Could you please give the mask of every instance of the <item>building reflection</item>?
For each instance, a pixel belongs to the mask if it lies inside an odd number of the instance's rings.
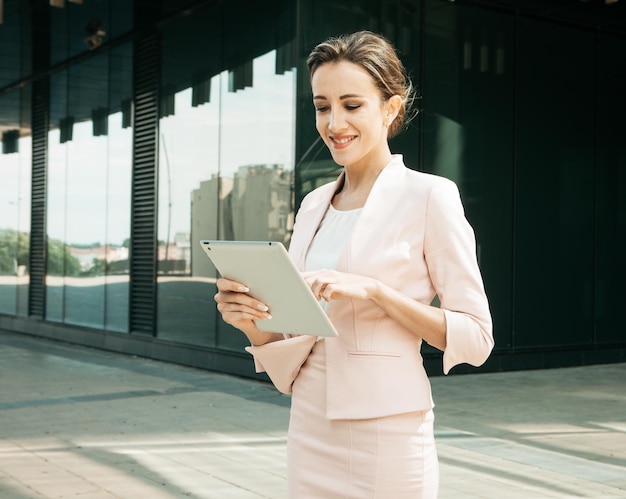
[[[293,199],[293,172],[285,169],[283,165],[277,164],[242,165],[232,178],[219,176],[215,174],[208,180],[200,182],[200,186],[191,192],[191,233],[177,232],[171,241],[158,243],[159,274],[174,275],[186,275],[194,277],[215,277],[215,270],[197,242],[203,239],[243,240],[268,240],[280,242],[288,246],[294,222]]]

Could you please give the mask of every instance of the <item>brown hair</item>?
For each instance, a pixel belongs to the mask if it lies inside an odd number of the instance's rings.
[[[310,78],[321,65],[344,60],[359,65],[370,74],[381,93],[383,100],[387,100],[394,95],[399,95],[402,99],[402,104],[397,116],[389,127],[388,137],[392,137],[398,134],[404,125],[408,123],[413,116],[408,116],[413,103],[414,95],[412,83],[392,44],[384,36],[368,31],[360,31],[353,33],[332,37],[317,45],[306,59]]]

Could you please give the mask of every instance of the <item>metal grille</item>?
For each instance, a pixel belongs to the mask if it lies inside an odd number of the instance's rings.
[[[130,332],[155,335],[156,298],[156,251],[157,247],[156,234],[156,197],[158,137],[158,87],[159,49],[157,35],[151,35],[135,41],[134,56],[134,114],[133,133],[134,137],[131,229],[130,296]]]
[[[49,107],[49,81],[47,77],[36,80],[33,84],[32,115],[32,150],[31,221],[29,267],[30,276],[29,297],[29,315],[43,319],[45,315],[45,291],[46,257],[47,253],[46,242],[46,176],[48,141]]]

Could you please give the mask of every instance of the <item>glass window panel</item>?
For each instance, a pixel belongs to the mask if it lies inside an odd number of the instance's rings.
[[[595,300],[597,341],[601,343],[617,343],[623,340],[626,329],[626,316],[623,312],[624,284],[626,280],[626,191],[626,124],[623,113],[626,108],[626,96],[624,92],[626,85],[626,40],[604,35],[600,37],[599,47],[600,51],[598,91],[598,118],[599,122],[598,145],[598,201],[596,263],[597,268]]]
[[[0,270],[0,313],[15,315],[17,311],[17,302],[18,270],[17,255],[18,233],[18,200],[15,194],[18,190],[19,182],[19,157],[17,153],[8,154],[2,153],[0,157]],[[6,147],[6,137],[1,146]]]
[[[67,266],[71,267],[78,267],[77,263],[74,258],[69,258],[65,244],[66,220],[66,186],[67,146],[60,141],[61,131],[57,128],[49,131],[48,140],[47,196],[46,203],[47,220],[46,224],[47,236],[46,304],[46,319],[51,321],[62,322],[64,318],[64,278]],[[54,81],[61,78],[66,79],[66,73],[52,76],[51,87],[53,91],[51,95],[53,101],[56,97]]]
[[[21,316],[28,316],[29,298],[28,300],[29,278],[30,238],[31,214],[31,187],[32,137],[30,134],[19,139],[20,144],[19,165],[19,172],[18,197],[17,201],[18,211],[17,231],[18,231],[16,264],[17,262],[17,314]],[[25,128],[25,134],[31,131]]]
[[[521,17],[519,26],[518,135],[516,178],[515,275],[515,347],[585,344],[592,342],[595,177],[595,98],[596,78],[595,35],[590,32]]]
[[[293,167],[294,132],[294,93],[295,89],[294,72],[290,71],[280,75],[275,75],[276,51],[272,51],[251,61],[251,65],[254,81],[249,87],[233,90],[233,73],[224,72],[221,76],[221,93],[222,115],[220,135],[221,150],[220,165],[220,178],[233,184],[229,204],[232,215],[224,214],[233,223],[224,227],[224,238],[239,240],[275,240],[288,244],[292,224],[291,187]]]
[[[107,155],[106,211],[105,308],[105,329],[120,332],[128,332],[129,294],[129,248],[130,244],[133,135],[131,124],[132,74],[132,45],[125,44],[112,51],[109,56],[108,93],[109,108],[111,113],[108,118]]]
[[[52,64],[59,62],[76,55],[97,48],[101,45],[131,30],[133,23],[133,12],[134,2],[130,1],[106,0],[95,1],[87,1],[76,3],[67,0],[62,8],[50,7],[50,27],[53,34],[50,45],[50,55]]]
[[[30,5],[26,2],[15,0],[3,0],[0,4],[0,18],[2,22],[0,26],[0,69],[0,87],[14,83],[24,76],[28,74],[31,68],[31,59],[29,33],[30,27]],[[0,111],[0,117],[5,115]]]
[[[106,195],[105,278],[105,329],[121,332],[128,332],[129,276],[129,261],[132,170],[132,128],[125,123],[122,111],[109,116],[108,121],[109,133],[108,137]]]
[[[93,122],[86,121],[74,125],[73,138],[67,147],[65,234],[65,242],[69,257],[79,262],[77,267],[65,267],[65,293],[64,314],[65,322],[102,328],[104,324],[104,286],[102,262],[105,258],[106,225],[106,202],[107,142],[105,137],[93,137]]]
[[[274,1],[255,4],[232,2],[222,7],[216,4],[195,10],[193,15],[167,25],[163,32],[163,54],[159,170],[159,221],[158,334],[160,338],[241,350],[245,336],[232,331],[218,319],[214,301],[216,272],[198,244],[200,239],[273,239],[288,243],[293,221],[293,175],[295,76],[292,49],[293,35],[291,17],[286,22],[283,16],[293,14],[288,2]],[[221,31],[219,20],[229,26],[237,26],[237,30]],[[255,28],[260,24],[266,27],[261,34]],[[199,57],[198,46],[208,47]],[[229,329],[223,336],[215,336],[225,329]]]
[[[219,76],[211,80],[211,101],[197,107],[192,107],[192,88],[182,91],[175,95],[176,113],[161,120],[160,128],[158,256],[159,260],[158,283],[158,336],[191,343],[213,344],[209,332],[216,319],[211,297],[215,294],[215,271],[201,252],[198,240],[206,238],[217,238],[219,230],[217,213],[220,181],[217,174],[219,159],[218,135],[219,129]]]
[[[237,75],[222,73],[221,98],[223,117],[221,123],[220,144],[221,148],[220,177],[233,186],[223,210],[225,238],[239,240],[270,240],[283,242],[287,247],[293,226],[293,186],[295,117],[293,111],[295,104],[295,71],[288,71],[283,74],[276,74],[276,49],[251,61],[252,81],[241,89],[235,82]],[[241,348],[242,335],[233,333],[232,328],[222,322],[218,322],[218,346],[225,348]]]
[[[25,316],[28,314],[28,303],[30,223],[31,154],[31,136],[27,125],[21,122],[20,102],[29,97],[31,92],[24,90],[17,90],[0,96],[0,155],[0,313]]]
[[[130,235],[130,198],[132,163],[132,131],[128,121],[131,90],[131,50],[126,45],[53,75],[51,81],[51,129],[49,133],[48,185],[47,200],[48,262],[46,285],[46,314],[48,320],[124,332],[128,331],[128,250]]]
[[[164,15],[169,15],[171,14],[187,8],[192,4],[195,3],[194,0],[161,0],[162,8]]]
[[[166,25],[162,33],[162,74],[159,145],[158,198],[158,218],[157,335],[161,338],[194,344],[215,345],[216,308],[212,298],[215,293],[215,270],[202,252],[198,240],[206,238],[218,238],[221,230],[219,222],[220,197],[224,195],[219,173],[220,73],[222,69],[221,50],[221,13],[219,5],[211,5],[195,10],[193,14]]]
[[[496,345],[503,347],[511,344],[512,296],[511,276],[512,258],[513,192],[514,84],[514,18],[509,15],[431,0],[426,3],[424,79],[423,97],[424,169],[454,180],[460,189],[466,214],[476,233],[478,254],[495,324]]]

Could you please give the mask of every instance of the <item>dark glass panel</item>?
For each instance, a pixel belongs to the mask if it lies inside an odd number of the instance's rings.
[[[197,0],[161,0],[162,8],[164,14],[168,15],[175,14],[183,10],[187,9],[192,5],[197,3]]]
[[[594,213],[595,187],[594,153],[595,131],[595,35],[591,33],[563,26],[522,18],[520,22],[519,41],[518,141],[516,174],[515,281],[515,347],[584,344],[592,342]]]
[[[623,312],[624,291],[626,280],[626,125],[624,119],[624,110],[626,110],[626,56],[626,40],[602,35],[600,42],[599,78],[597,91],[598,101],[598,201],[597,225],[598,229],[596,260],[597,269],[595,302],[596,314],[597,341],[601,343],[623,342],[626,337],[626,316]]]
[[[476,232],[478,258],[494,320],[494,333],[498,347],[511,346],[512,191],[513,153],[514,19],[510,16],[473,8],[433,1],[428,2],[425,16],[425,62],[423,98],[424,170],[452,179],[459,187],[467,217]]]
[[[29,73],[31,66],[30,39],[30,13],[27,2],[16,0],[3,0],[0,4],[0,46],[0,88],[15,82]],[[6,115],[0,107],[0,118]]]
[[[133,1],[104,0],[75,3],[67,0],[62,7],[50,7],[50,20],[51,32],[50,55],[51,63],[54,64],[81,53],[98,48],[102,44],[110,41],[131,30],[133,23]]]

